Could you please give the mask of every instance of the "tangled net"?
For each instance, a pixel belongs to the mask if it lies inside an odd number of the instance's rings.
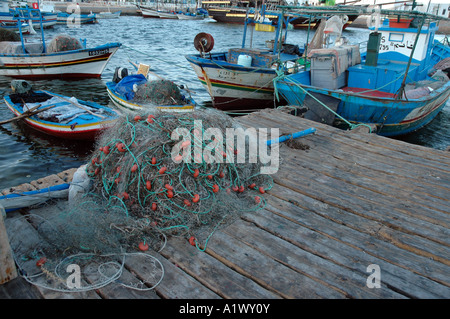
[[[44,239],[42,246],[27,249],[21,241],[17,246],[24,262],[29,264],[28,272],[52,280],[52,285],[64,289],[64,268],[71,263],[83,264],[83,271],[96,278],[88,288],[95,289],[116,280],[121,272],[126,254],[139,254],[151,249],[155,251],[163,250],[168,236],[180,236],[201,251],[205,250],[208,241],[216,230],[227,225],[244,213],[262,209],[265,204],[263,193],[272,187],[272,181],[269,175],[261,174],[262,164],[250,162],[246,153],[244,162],[229,159],[236,157],[236,151],[215,135],[206,138],[203,134],[210,128],[215,128],[225,137],[227,128],[239,128],[229,116],[213,110],[186,114],[156,112],[150,114],[124,116],[100,136],[90,161],[85,169],[90,181],[90,190],[76,195],[66,207],[54,207],[59,210],[57,214],[51,214],[49,208],[36,222],[39,233]],[[130,286],[134,287],[153,287],[160,282],[163,271],[161,264],[154,260],[143,260],[150,264],[147,278]],[[220,157],[228,160],[214,161],[207,158],[214,154],[221,142],[224,150]],[[46,258],[45,271],[35,265],[42,257]],[[188,132],[182,139],[172,139],[173,133]],[[202,152],[199,157],[195,150],[196,145],[204,150],[209,148],[210,153]],[[193,156],[191,161],[178,158],[181,154]],[[189,138],[190,151],[185,139]],[[149,254],[144,254],[145,258],[153,258]],[[45,282],[45,287],[51,289],[49,284]]]
[[[154,81],[149,81],[144,84],[138,85],[133,100],[137,102],[142,102],[151,103],[155,105],[180,105],[185,103],[184,100],[185,100],[180,91],[177,85],[171,81],[167,80],[156,80]]]
[[[179,115],[159,113],[158,115],[150,114],[125,117],[99,139],[98,146],[87,168],[88,174],[93,181],[93,193],[103,199],[106,203],[105,207],[119,211],[119,216],[126,216],[131,223],[147,221],[128,241],[132,247],[137,247],[137,241],[147,241],[147,236],[153,234],[150,239],[157,237],[161,233],[174,236],[185,236],[198,247],[199,239],[207,240],[207,236],[201,234],[201,230],[207,230],[206,234],[211,234],[216,227],[229,222],[243,212],[260,209],[264,206],[261,194],[271,187],[271,182],[266,175],[260,174],[261,163],[237,163],[233,160],[213,161],[208,159],[206,152],[195,153],[195,145],[203,150],[209,147],[216,137],[212,136],[207,141],[199,138],[209,128],[218,129],[224,137],[227,129],[237,127],[230,117],[216,111],[203,111],[205,112]],[[174,147],[180,143],[186,147],[181,152],[190,147],[191,161],[185,161],[172,154]],[[172,133],[182,130],[189,132],[189,136],[184,138],[183,143],[172,139]],[[223,159],[227,156],[235,156],[235,150],[226,149],[225,139],[222,139]],[[135,223],[132,228],[140,228]],[[195,126],[200,122],[201,128]],[[210,154],[215,155],[214,149]],[[189,144],[184,144],[187,139]]]
[[[82,45],[80,41],[77,39],[68,35],[64,34],[61,34],[56,36],[52,39],[48,45],[47,50],[49,52],[60,52],[73,50],[82,49]]]

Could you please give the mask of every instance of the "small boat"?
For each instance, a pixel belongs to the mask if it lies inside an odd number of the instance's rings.
[[[245,112],[253,110],[274,107],[274,91],[273,80],[277,75],[277,68],[283,68],[298,67],[297,61],[301,58],[303,50],[296,45],[287,44],[279,45],[281,28],[279,23],[276,27],[275,38],[266,48],[245,48],[247,25],[257,22],[251,18],[247,18],[244,28],[242,47],[231,48],[227,51],[213,53],[214,41],[213,37],[207,33],[198,33],[194,40],[194,46],[200,54],[190,54],[185,56],[196,73],[198,78],[211,96],[213,107],[228,112]],[[269,21],[257,25],[273,29],[275,28]]]
[[[57,13],[45,11],[39,9],[35,9],[26,16],[23,15],[23,12],[28,11],[29,7],[27,6],[24,8],[19,8],[10,9],[8,3],[4,1],[0,1],[0,23],[11,24],[17,24],[19,18],[21,18],[21,22],[33,25],[34,28],[41,28],[39,27],[48,28],[53,27],[57,22]]]
[[[73,14],[75,13],[70,14],[65,12],[58,12],[57,17],[57,24],[68,24],[68,20],[72,25],[81,24],[94,24],[98,22],[95,14]]]
[[[18,26],[17,22],[0,22],[0,28],[4,29],[18,33],[21,29],[23,34],[28,34],[32,33],[30,24],[26,23],[22,23],[20,27]]]
[[[20,117],[26,124],[34,129],[46,134],[56,137],[74,140],[94,140],[101,131],[115,123],[119,116],[118,112],[112,109],[93,102],[80,100],[74,97],[69,97],[47,91],[33,91],[31,86],[28,82],[21,80],[13,80],[11,84],[13,93],[5,96],[4,99],[8,108],[13,112],[16,117]]]
[[[19,32],[21,38],[21,42],[0,42],[0,75],[14,77],[18,77],[22,79],[49,79],[53,78],[64,79],[91,78],[99,78],[109,60],[122,44],[118,43],[110,43],[88,48],[86,44],[75,38],[63,34],[56,36],[49,42],[45,41],[44,32],[41,28],[41,43],[26,43],[23,39],[23,32]],[[23,16],[38,10],[32,9],[28,9],[28,13],[22,13]]]
[[[434,35],[438,28],[436,21],[444,19],[438,16],[412,11],[380,10],[372,14],[371,21],[375,21],[370,33],[366,53],[361,55],[358,45],[335,44],[329,47],[310,50],[307,54],[311,61],[310,68],[288,75],[281,75],[274,81],[278,95],[291,105],[307,107],[313,114],[324,113],[333,114],[338,122],[343,122],[352,128],[358,125],[366,125],[375,130],[377,134],[385,136],[395,136],[407,134],[423,127],[433,119],[445,105],[450,96],[450,47],[435,40]]]
[[[134,65],[137,69],[137,74],[128,75],[128,69],[117,67],[112,81],[106,83],[106,87],[108,95],[113,103],[117,106],[128,110],[135,111],[150,109],[155,109],[167,112],[190,112],[194,110],[196,104],[189,92],[184,86],[180,86],[159,76],[153,74],[149,74],[149,66],[144,64],[139,64],[139,66]]]
[[[177,15],[178,19],[183,20],[203,20],[208,17],[208,13],[205,9],[199,8],[195,11],[197,12],[191,12],[188,10],[187,10],[184,12],[177,13]]]
[[[102,12],[95,14],[95,17],[98,19],[116,19],[120,17],[121,13],[121,11],[114,12],[108,11],[104,12]]]
[[[159,11],[157,12],[160,19],[178,19],[178,17],[176,13],[172,11]]]
[[[155,10],[147,8],[141,8],[141,13],[144,19],[145,18],[159,18],[159,15],[157,10]]]

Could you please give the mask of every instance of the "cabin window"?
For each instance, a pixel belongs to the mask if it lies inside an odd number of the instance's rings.
[[[403,42],[404,38],[404,34],[400,33],[390,33],[389,36],[389,41],[396,42]]]

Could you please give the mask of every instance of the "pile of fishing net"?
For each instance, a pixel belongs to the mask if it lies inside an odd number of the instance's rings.
[[[245,213],[256,212],[265,206],[264,193],[272,187],[272,179],[261,171],[263,164],[250,158],[255,152],[238,147],[238,135],[233,137],[235,144],[231,143],[226,129],[240,129],[233,119],[221,112],[206,110],[202,112],[182,113],[167,113],[154,111],[150,114],[130,115],[124,116],[100,136],[89,163],[79,169],[73,180],[68,205],[63,203],[43,208],[35,217],[31,216],[40,236],[39,244],[26,244],[29,238],[14,238],[17,255],[29,281],[49,289],[58,289],[62,291],[80,291],[97,288],[113,282],[120,276],[126,260],[140,258],[140,262],[146,264],[148,276],[126,286],[135,289],[151,289],[162,280],[163,268],[159,261],[146,252],[163,250],[168,237],[175,236],[183,238],[196,249],[205,250],[209,239],[219,229],[228,225]],[[79,266],[89,279],[89,284],[73,290],[67,289],[65,283],[69,275],[65,269],[72,264]],[[242,143],[248,147],[252,137],[247,137]],[[24,233],[18,229],[17,234]]]
[[[12,42],[20,41],[20,36],[14,31],[13,31],[3,28],[0,27],[0,42],[3,41],[14,41]]]
[[[98,147],[86,169],[93,182],[91,192],[108,211],[114,211],[114,216],[127,219],[128,223],[125,227],[130,227],[136,231],[120,237],[120,245],[129,249],[136,249],[140,242],[150,242],[161,235],[182,236],[198,247],[202,246],[216,227],[227,224],[244,212],[257,210],[263,207],[262,193],[271,187],[271,181],[268,176],[261,174],[261,162],[251,163],[248,151],[237,161],[237,150],[230,147],[225,138],[227,128],[238,128],[235,122],[228,116],[216,111],[211,111],[180,114],[157,113],[127,116],[102,135],[98,142]],[[218,135],[205,136],[210,128],[215,129]]]
[[[83,47],[80,41],[80,40],[77,39],[66,34],[61,34],[56,36],[49,42],[49,43],[47,47],[47,52],[60,52],[74,50],[82,49]]]
[[[181,93],[179,88],[176,84],[171,81],[167,80],[157,80],[153,81],[149,81],[144,84],[137,85],[136,91],[134,95],[134,101],[140,103],[150,103],[156,105],[180,105],[184,104],[185,99]]]

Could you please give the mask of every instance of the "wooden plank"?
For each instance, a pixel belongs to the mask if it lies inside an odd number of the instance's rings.
[[[38,289],[19,276],[16,278],[0,286],[0,299],[43,299],[43,297],[40,293]]]
[[[78,168],[74,168],[63,171],[57,174],[57,176],[61,179],[66,183],[70,183],[72,181],[74,173],[76,172]]]
[[[156,252],[148,251],[147,253],[158,259],[164,267],[164,276],[160,284],[155,287],[155,291],[161,298],[172,299],[220,299],[220,296],[215,293],[200,283],[180,268]],[[147,276],[148,269],[146,265],[141,263],[136,262],[136,260],[127,260],[126,265],[128,270],[143,278]]]
[[[124,267],[119,278],[107,285],[96,290],[96,291],[103,299],[160,299],[154,289],[149,289],[150,287],[140,284],[140,280],[136,278],[134,274],[130,272]],[[92,285],[101,282],[101,275],[97,269],[98,265],[89,265],[86,270],[87,281]],[[117,260],[118,264],[120,265],[122,261]]]
[[[374,147],[374,151],[386,153],[384,152],[399,154],[406,154],[410,157],[420,157],[445,166],[447,170],[450,169],[450,158],[440,150],[430,148],[419,145],[406,143],[402,141],[390,138],[386,138],[375,134],[362,134],[356,133],[348,134],[350,131],[343,130],[330,126],[286,114],[277,110],[271,109],[267,109],[242,118],[245,122],[249,118],[254,117],[261,119],[268,119],[281,124],[281,128],[288,124],[293,125],[298,128],[303,129],[312,126],[319,128],[321,132],[326,132],[326,135],[331,135],[330,133],[345,143],[349,143],[350,141],[354,141],[361,145],[368,144]]]
[[[26,219],[18,213],[11,213],[6,220],[6,224],[9,234],[14,234],[10,239],[12,249],[19,263],[19,269],[28,269],[25,275],[39,291],[45,299],[87,299],[97,299],[101,297],[95,291],[91,290],[83,292],[66,292],[58,290],[59,288],[54,289],[50,286],[58,278],[53,278],[52,274],[46,269],[45,264],[40,269],[36,265],[37,258],[29,256],[27,260],[23,260],[22,257],[27,257],[30,252],[34,252],[38,253],[48,248],[48,244],[39,236],[37,232]]]
[[[176,238],[171,238],[161,253],[162,255],[182,269],[194,278],[223,298],[242,299],[278,299],[280,296],[260,286],[252,280],[228,267],[210,255],[190,245],[187,241]]]
[[[285,265],[272,258],[262,254],[253,248],[246,245],[240,240],[230,236],[218,230],[210,239],[206,251],[209,254],[222,262],[232,269],[251,279],[266,289],[275,292],[284,298],[295,299],[297,298],[320,299],[324,298],[337,299],[347,298],[344,293],[336,290],[322,282],[317,281],[300,272]]]
[[[443,162],[435,161],[431,167],[423,165],[424,158],[416,155],[407,155],[383,148],[370,144],[360,142],[354,139],[349,138],[349,134],[342,132],[335,128],[327,128],[327,130],[334,129],[330,132],[318,129],[314,135],[302,138],[302,141],[306,141],[310,145],[312,150],[333,156],[338,156],[342,158],[352,156],[355,162],[361,162],[370,165],[370,169],[375,169],[396,175],[410,176],[411,172],[433,185],[450,189],[450,169],[443,170]],[[258,127],[280,127],[280,134],[286,133],[290,133],[308,128],[315,125],[313,122],[307,126],[302,118],[292,120],[292,116],[284,122],[274,116],[273,118],[259,117],[246,118],[240,122],[247,126]],[[382,139],[384,138],[376,135],[375,139]],[[444,156],[444,160],[448,161],[450,157]],[[411,158],[416,159],[411,163]],[[405,147],[410,145],[405,143]],[[441,150],[440,153],[446,153]]]
[[[392,287],[397,287],[399,291],[412,292],[418,292],[422,298],[428,294],[428,298],[438,298],[450,292],[448,278],[449,267],[431,259],[413,253],[396,246],[376,234],[382,225],[374,221],[367,220],[354,215],[348,215],[346,212],[295,192],[289,189],[282,188],[277,186],[266,195],[268,202],[266,210],[273,214],[245,214],[246,219],[260,227],[275,234],[316,255],[359,272],[364,272],[367,266],[371,263],[379,264],[383,270],[383,275]]]
[[[333,289],[342,293],[348,298],[355,298],[359,299],[368,298],[406,298],[384,286],[383,289],[374,289],[368,288],[366,284],[367,274],[362,274],[333,263],[301,248],[285,240],[247,222],[240,222],[232,225],[224,230],[229,235],[243,242],[247,245],[257,250],[262,254],[269,256],[275,260],[305,275],[314,280],[322,283]],[[283,225],[274,223],[273,228]],[[307,246],[310,243],[302,243]]]
[[[3,190],[1,193],[2,195],[6,195],[14,193],[19,193],[33,191],[38,189],[34,186],[28,183],[25,183],[18,186]]]
[[[10,245],[4,221],[4,214],[3,216],[4,211],[0,210],[0,285],[1,285],[12,280],[18,276]]]
[[[381,201],[379,197],[364,190],[353,186],[342,183],[338,183],[330,177],[325,177],[320,174],[312,174],[307,170],[301,172],[295,171],[292,169],[281,169],[274,179],[276,183],[292,189],[330,205],[331,205],[353,214],[376,220],[385,226],[395,230],[400,236],[400,233],[414,235],[423,247],[417,247],[411,242],[409,248],[429,258],[432,258],[448,265],[450,264],[448,258],[449,254],[448,239],[449,229],[444,226],[429,223],[411,216],[403,214],[394,209],[404,204],[394,200],[390,201],[387,200]]]
[[[65,181],[55,174],[54,174],[47,176],[31,182],[29,183],[38,189],[42,189],[57,185],[64,184],[65,184]]]

